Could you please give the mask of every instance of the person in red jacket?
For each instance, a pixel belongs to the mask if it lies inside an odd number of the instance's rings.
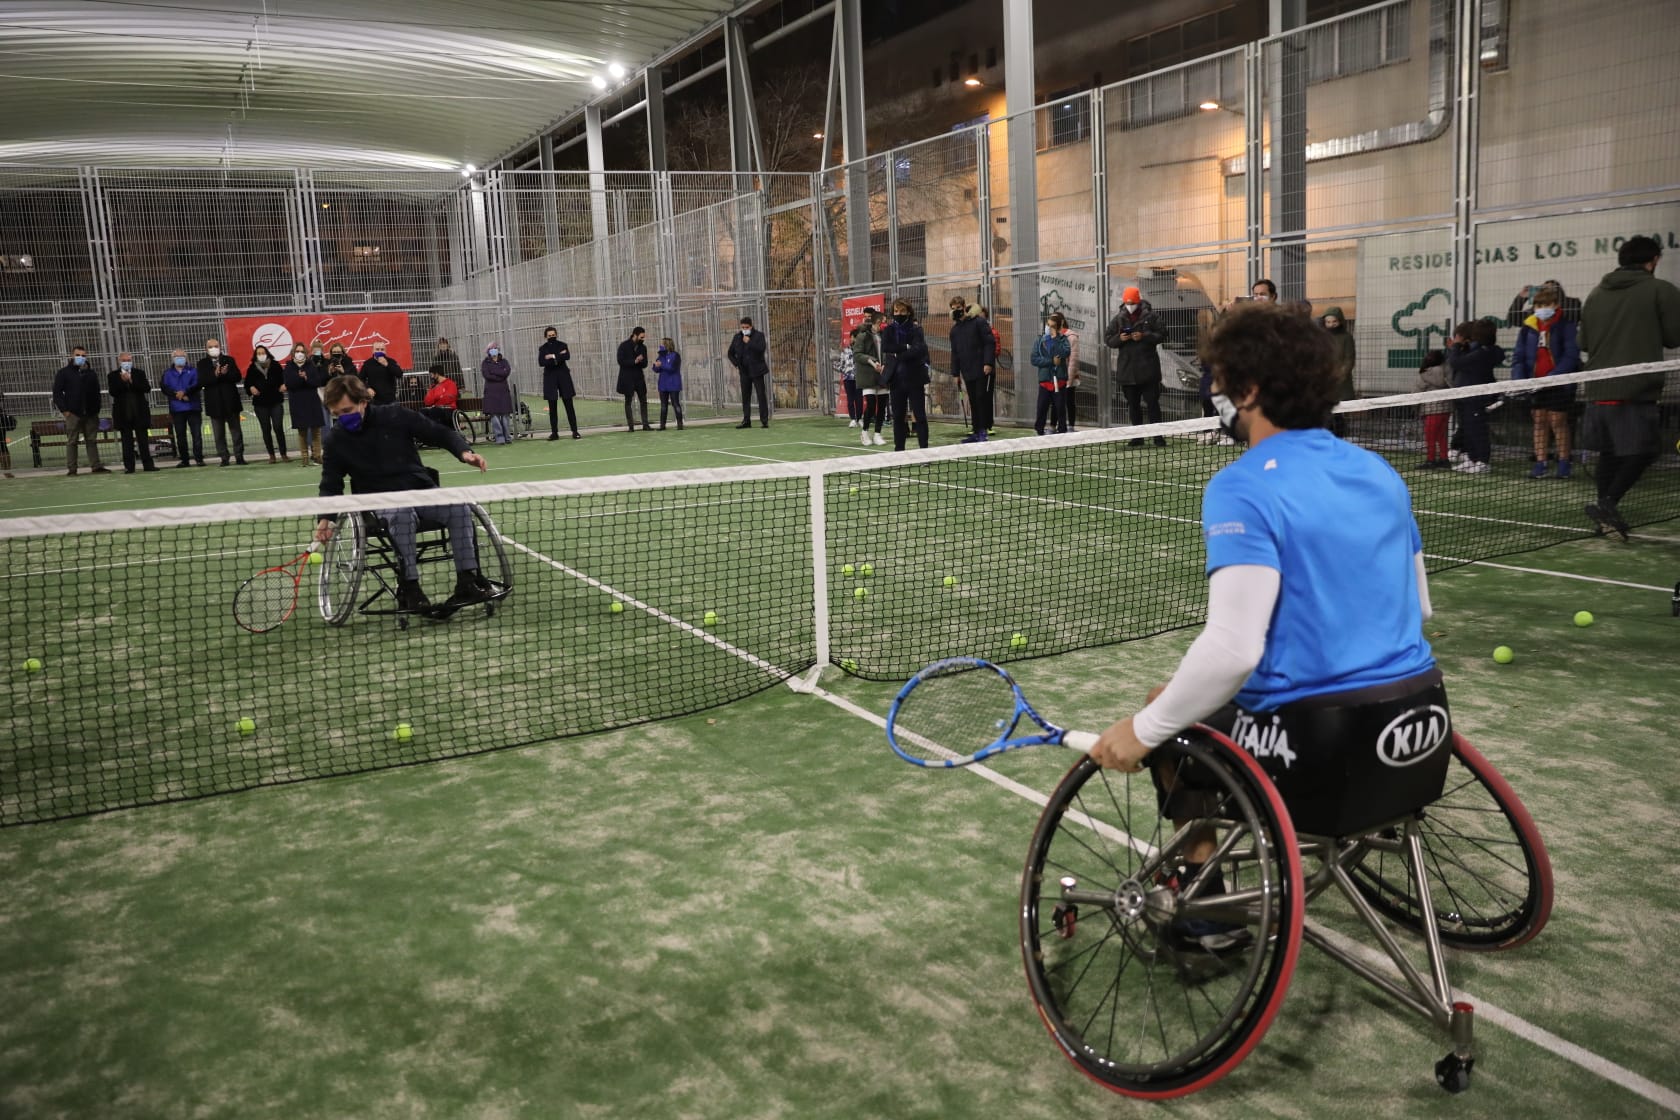
[[[440,370],[435,368],[431,370],[432,385],[425,395],[421,410],[422,415],[451,430],[455,429],[455,413],[458,406],[459,393],[457,384]]]

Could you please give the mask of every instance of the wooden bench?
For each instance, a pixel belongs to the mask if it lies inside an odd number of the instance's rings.
[[[39,468],[43,466],[41,450],[45,446],[66,446],[65,432],[67,427],[63,420],[32,421],[30,428],[30,443],[33,466]],[[172,439],[170,413],[154,413],[150,415],[146,437],[149,443],[154,437],[154,433],[161,432],[164,438]],[[100,416],[97,439],[100,444],[114,444],[120,448],[120,438],[110,416]]]

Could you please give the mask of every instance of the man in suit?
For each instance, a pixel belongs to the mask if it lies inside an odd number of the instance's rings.
[[[124,352],[119,355],[119,368],[108,373],[108,386],[113,406],[113,424],[120,436],[125,474],[134,474],[137,460],[145,472],[157,470],[152,458],[148,438],[150,426],[150,383],[146,371],[137,367],[131,353]]]

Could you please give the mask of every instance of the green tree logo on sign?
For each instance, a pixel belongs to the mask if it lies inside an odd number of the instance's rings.
[[[1443,348],[1452,331],[1452,296],[1446,289],[1435,288],[1424,293],[1420,298],[1397,311],[1390,321],[1395,335],[1415,341],[1411,349],[1392,349],[1387,352],[1387,369],[1417,369],[1428,350]]]

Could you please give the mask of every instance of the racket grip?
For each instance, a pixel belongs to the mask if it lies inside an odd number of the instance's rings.
[[[1095,746],[1099,738],[1097,733],[1070,730],[1063,734],[1062,745],[1075,749],[1088,752]]]

